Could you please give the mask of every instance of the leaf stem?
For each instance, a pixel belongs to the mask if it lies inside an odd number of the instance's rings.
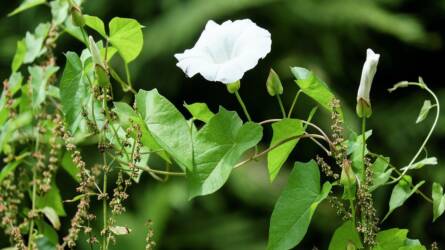
[[[276,94],[277,100],[279,104],[283,117],[284,118],[286,118],[286,113],[283,105],[282,100],[280,96],[280,95],[277,94],[277,96]]]
[[[298,99],[298,98],[302,91],[300,90],[302,89],[298,90],[294,98],[291,106],[288,113],[287,117],[290,118],[292,114],[294,108]]]

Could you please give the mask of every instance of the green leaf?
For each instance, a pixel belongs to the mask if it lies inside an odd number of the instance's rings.
[[[402,171],[415,169],[419,169],[427,165],[436,165],[438,164],[437,159],[436,157],[428,157],[430,158],[425,158],[421,160],[418,162],[411,164],[413,165],[406,166],[400,169],[402,170]]]
[[[403,229],[394,228],[382,231],[381,231],[377,234],[376,239],[376,246],[372,249],[375,250],[397,250],[404,246],[407,239],[408,229]]]
[[[335,97],[329,89],[326,83],[316,77],[314,73],[304,68],[298,67],[291,67],[291,71],[297,80],[296,82],[302,91],[304,93],[313,99],[326,109],[332,111],[331,105],[332,101]]]
[[[38,209],[42,209],[46,207],[50,207],[54,209],[54,210],[58,216],[66,216],[66,213],[64,209],[62,200],[59,189],[58,188],[54,180],[52,181],[50,190],[42,196],[37,196],[36,199],[36,208]]]
[[[391,168],[387,170],[390,161],[389,157],[378,156],[372,165],[371,168],[373,171],[373,184],[370,189],[370,191],[372,191],[385,184],[389,179],[393,170],[392,168]]]
[[[69,6],[69,2],[66,0],[55,0],[50,2],[51,11],[52,15],[52,19],[54,23],[54,24],[59,25],[63,23],[67,18],[68,16]]]
[[[10,162],[5,166],[1,169],[0,176],[0,182],[11,173],[14,171],[21,162],[21,160],[15,160],[17,161]]]
[[[156,142],[163,149],[170,155],[171,155],[183,170],[192,169],[192,142],[190,130],[190,126],[182,115],[171,102],[161,95],[160,95],[156,89],[150,91],[140,90],[136,96],[136,110],[141,116],[145,123],[149,133]]]
[[[20,67],[23,63],[24,59],[25,59],[26,51],[27,50],[25,40],[21,40],[17,41],[17,46],[16,50],[11,66],[12,72],[16,72]]]
[[[144,121],[139,114],[139,113],[134,110],[131,106],[126,103],[122,102],[115,102],[113,111],[116,113],[119,119],[119,124],[125,129],[131,126],[131,120],[135,124],[139,125],[141,129],[142,136],[141,140],[143,145],[148,149],[155,152],[166,161],[171,164],[169,157],[166,153],[155,140],[149,131],[147,126]],[[136,133],[132,136],[136,137]]]
[[[8,143],[14,133],[18,133],[18,130],[28,125],[32,122],[33,118],[31,112],[27,111],[26,112],[22,112],[17,115],[18,116],[13,119],[11,119],[7,120],[5,124],[1,127],[0,128],[0,152],[8,153],[12,153],[11,150],[12,150],[10,144]]]
[[[110,21],[109,25],[110,35],[109,40],[113,45],[119,52],[126,63],[133,61],[140,53],[142,49],[143,44],[143,40],[142,27],[137,20],[128,18],[115,17]]]
[[[40,219],[36,220],[36,223],[39,234],[36,241],[41,243],[37,243],[39,247],[38,249],[53,249],[55,250],[55,245],[59,243],[58,241],[59,239],[58,235],[55,229],[50,225],[46,222],[42,219]],[[44,242],[43,240],[40,242],[41,237],[42,238],[47,238]],[[54,246],[54,248],[44,248],[47,247],[52,247],[50,246]],[[45,243],[45,245],[41,244]]]
[[[363,181],[364,175],[363,153],[363,138],[362,134],[358,135],[355,132],[351,133],[351,137],[348,141],[347,143],[348,145],[348,149],[347,153],[352,155],[351,156],[353,171],[359,178],[360,181]],[[372,134],[372,130],[370,130],[365,132],[365,140],[367,140]],[[366,147],[365,150],[365,156],[368,152],[367,148]]]
[[[445,209],[445,196],[443,193],[443,187],[438,183],[434,182],[432,188],[433,209],[433,222],[444,213]]]
[[[79,170],[75,164],[74,163],[70,153],[69,152],[65,152],[62,158],[61,165],[62,167],[75,181],[80,182]]]
[[[37,249],[40,250],[56,250],[56,244],[59,242],[53,242],[50,238],[45,235],[37,235],[35,242],[36,240]],[[48,227],[50,228],[49,224],[46,228],[46,226],[40,226],[46,231],[48,231]],[[42,223],[44,223],[43,221]],[[56,234],[57,236],[57,233]]]
[[[351,220],[349,220],[345,222],[338,228],[337,228],[333,235],[329,245],[329,250],[343,250],[347,249],[348,244],[352,244],[358,249],[364,248],[360,240],[360,236],[357,231],[355,227],[355,226]]]
[[[41,209],[41,211],[50,222],[56,230],[60,229],[61,224],[60,221],[60,220],[55,210],[51,207],[45,207]]]
[[[193,168],[187,172],[187,178],[189,189],[189,197],[192,198],[197,196],[210,194],[221,188],[228,178],[233,168],[245,152],[256,145],[262,139],[262,128],[260,125],[250,122],[243,124],[239,116],[234,112],[228,111],[220,107],[220,111],[210,119],[208,123],[198,132],[193,136],[194,162]]]
[[[433,108],[433,107],[430,100],[425,100],[422,106],[418,116],[416,120],[416,123],[419,123],[426,119],[427,116],[431,108]]]
[[[409,175],[405,175],[393,188],[389,203],[389,210],[388,212],[383,219],[383,221],[397,208],[403,205],[404,203],[411,195],[415,193],[417,189],[425,183],[425,181],[420,182],[412,188],[411,189],[412,183],[412,179]]]
[[[267,249],[288,249],[292,248],[300,243],[306,233],[313,215],[319,203],[327,197],[330,191],[332,186],[329,182],[325,182],[321,190],[320,187],[320,173],[317,164],[312,160],[306,163],[297,162],[294,167],[289,177],[288,184],[284,189],[276,204],[271,217],[269,232],[269,239]]]
[[[44,41],[49,32],[50,27],[50,23],[40,23],[36,28],[34,34],[27,32],[24,40],[26,47],[26,52],[23,61],[23,63],[30,63],[34,62],[35,59],[39,57],[46,52],[46,48],[44,46]]]
[[[271,142],[270,147],[273,147],[284,140],[292,137],[299,136],[304,134],[305,130],[301,121],[297,119],[284,119],[279,121],[272,124],[273,134]],[[300,139],[294,139],[277,147],[269,152],[267,156],[269,176],[271,181],[273,181],[277,175],[279,171],[288,158],[290,154],[295,147],[299,140]]]
[[[194,119],[199,120],[205,123],[206,123],[215,115],[208,107],[206,103],[194,103],[192,104],[184,104],[184,106],[191,114]]]
[[[8,14],[9,17],[17,14],[26,10],[42,4],[46,3],[46,0],[25,0],[18,7]]]
[[[47,84],[52,75],[58,71],[58,67],[54,66],[40,67],[42,66],[33,66],[28,68],[31,77],[32,95],[32,106],[35,110],[39,108],[41,104],[45,101],[46,97]]]
[[[83,71],[82,63],[79,57],[76,53],[72,52],[66,52],[66,63],[65,67],[60,83],[60,92],[62,108],[63,114],[64,112],[65,119],[69,126],[70,131],[73,133],[77,130],[81,122],[82,118],[81,114],[82,108],[85,104],[88,99],[88,87],[85,81],[85,77]]]
[[[87,15],[83,15],[83,16],[85,20],[85,24],[92,29],[96,31],[102,36],[105,38],[107,37],[105,30],[105,26],[103,22],[99,17]]]

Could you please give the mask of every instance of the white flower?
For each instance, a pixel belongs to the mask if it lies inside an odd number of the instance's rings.
[[[200,37],[193,48],[185,50],[184,53],[174,55],[178,61],[177,66],[183,70],[188,77],[192,77],[199,72],[206,80],[221,82],[227,84],[235,82],[241,79],[245,72],[255,67],[260,59],[264,58],[271,51],[271,36],[268,31],[258,26],[248,18],[243,20],[227,21],[220,25],[211,20],[207,22],[206,26]]]
[[[378,54],[374,53],[371,49],[367,49],[367,53],[366,60],[363,66],[361,77],[360,84],[357,95],[357,102],[360,102],[360,100],[365,101],[366,103],[369,107],[371,106],[370,97],[370,92],[373,80],[375,74],[377,69],[377,65],[380,57],[380,54]]]

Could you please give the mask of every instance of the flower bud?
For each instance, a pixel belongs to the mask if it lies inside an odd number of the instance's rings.
[[[92,37],[93,36],[89,36],[89,47],[93,61],[93,62],[95,65],[99,65],[105,68],[104,63],[103,65],[102,59],[101,57],[99,47],[98,49],[97,45]]]
[[[240,86],[240,82],[239,80],[237,81],[226,85],[226,86],[229,93],[233,94],[237,91],[239,90]]]
[[[357,101],[356,112],[359,117],[370,117],[372,113],[370,97],[370,92],[372,84],[373,79],[376,72],[379,59],[380,55],[375,53],[371,49],[367,49],[367,55],[366,60],[363,66],[360,83],[357,95]]]
[[[266,85],[269,95],[274,96],[278,94],[279,95],[281,95],[283,93],[283,89],[281,81],[277,73],[272,69],[271,68],[269,75],[267,79]]]
[[[80,9],[77,5],[72,5],[70,10],[73,22],[75,26],[81,27],[85,26],[85,18],[84,18],[82,13]]]

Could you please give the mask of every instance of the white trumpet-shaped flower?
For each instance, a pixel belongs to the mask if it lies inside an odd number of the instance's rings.
[[[380,54],[373,53],[375,52],[370,49],[367,49],[367,53],[366,60],[363,66],[359,87],[357,95],[357,112],[360,117],[364,116],[369,117],[371,114],[371,107],[370,94],[372,83],[377,69],[378,61],[379,63]]]
[[[260,59],[264,58],[271,51],[271,36],[268,31],[258,26],[248,18],[243,20],[227,21],[220,25],[211,20],[207,22],[204,30],[193,48],[186,50],[182,53],[174,55],[178,61],[177,66],[183,70],[188,77],[192,77],[198,73],[208,80],[229,84],[237,81],[241,79],[245,72],[255,67]]]

